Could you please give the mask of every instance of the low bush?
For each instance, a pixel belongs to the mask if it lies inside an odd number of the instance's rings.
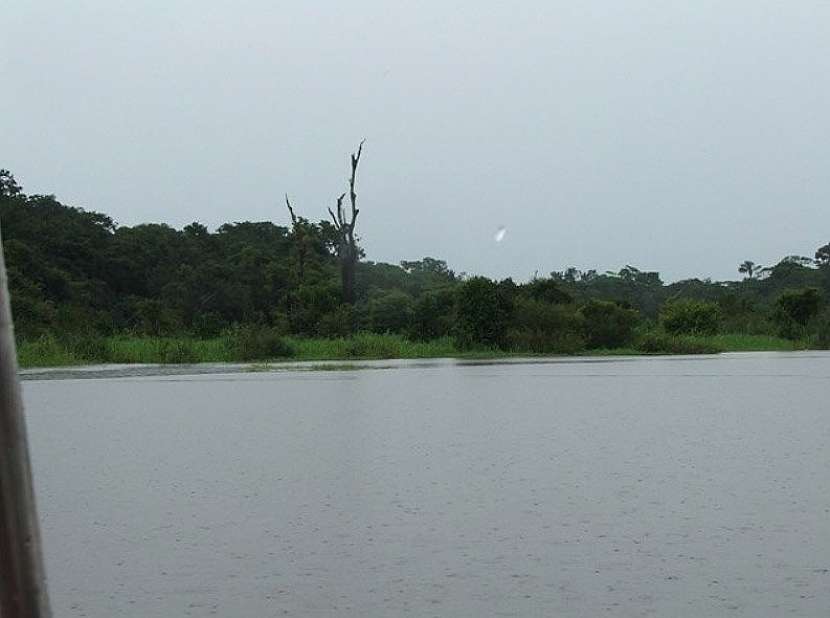
[[[820,309],[822,300],[818,289],[814,288],[806,288],[802,290],[788,291],[780,296],[777,301],[777,308],[800,325],[805,325],[818,314]]]
[[[409,329],[413,312],[413,300],[410,295],[398,290],[393,290],[377,295],[369,300],[367,308],[368,312],[370,330],[377,333],[404,333]]]
[[[721,310],[717,304],[708,302],[688,299],[678,299],[666,303],[660,313],[660,321],[666,332],[672,335],[713,335],[718,333],[721,319]]]
[[[224,322],[222,316],[217,312],[210,312],[198,313],[193,319],[191,329],[196,336],[203,338],[214,337],[220,334],[223,328]]]
[[[583,336],[583,319],[581,314],[576,311],[573,305],[554,304],[527,298],[517,298],[515,302],[513,318],[506,337],[507,349],[517,352],[552,353],[573,354],[585,348],[585,340]]]
[[[320,337],[328,338],[347,337],[351,335],[355,330],[356,317],[354,309],[349,305],[342,305],[336,309],[322,316],[317,327],[317,331]]]
[[[591,300],[582,307],[579,312],[583,319],[583,329],[587,347],[592,349],[605,348],[620,348],[630,344],[634,338],[635,328],[639,321],[639,314],[636,310],[623,307],[616,303],[607,301]]]
[[[84,362],[97,363],[104,363],[111,362],[113,355],[111,346],[106,338],[92,334],[73,334],[61,337],[60,342],[71,355]]]
[[[240,326],[225,332],[224,336],[230,357],[236,360],[247,361],[267,360],[277,358],[286,358],[294,356],[294,351],[291,345],[278,331],[272,328],[252,326]]]
[[[414,303],[410,327],[410,334],[415,340],[428,341],[433,339],[450,335],[454,321],[455,306],[455,291],[451,288],[447,287],[424,292]]]
[[[800,324],[794,320],[784,312],[776,310],[773,314],[773,321],[777,328],[777,333],[779,336],[789,340],[794,341],[806,338],[809,335],[807,326]]]
[[[781,336],[792,340],[804,338],[809,334],[809,325],[819,313],[822,301],[819,291],[815,288],[807,288],[800,290],[793,290],[785,292],[778,298],[772,316]]]
[[[469,349],[481,346],[490,347],[504,347],[506,333],[510,323],[513,306],[510,295],[505,287],[484,277],[474,277],[462,283],[457,292],[457,316],[455,330],[457,344],[460,349]]]

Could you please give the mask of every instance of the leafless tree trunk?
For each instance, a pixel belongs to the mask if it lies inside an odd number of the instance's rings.
[[[305,268],[305,262],[307,251],[307,242],[305,236],[305,230],[303,226],[303,222],[296,216],[287,194],[285,194],[285,201],[291,217],[292,223],[292,230],[296,244],[298,264],[298,283],[304,282]]]
[[[38,521],[36,513],[26,430],[17,371],[16,353],[5,265],[0,239],[0,617],[5,618],[47,618],[51,615],[46,588]]]
[[[343,302],[347,304],[355,304],[355,275],[359,254],[359,250],[354,233],[356,220],[359,210],[356,205],[357,195],[355,191],[356,175],[365,139],[359,143],[358,152],[351,154],[351,173],[349,183],[349,195],[351,210],[350,217],[344,210],[343,203],[346,193],[340,195],[336,202],[336,214],[330,207],[328,210],[338,235],[338,258],[340,262]]]

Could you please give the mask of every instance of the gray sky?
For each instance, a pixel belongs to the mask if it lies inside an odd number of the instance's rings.
[[[745,258],[767,263],[790,253],[809,254],[830,239],[830,3],[796,0],[558,2],[549,0],[510,2],[465,1],[235,2],[111,1],[45,2],[14,0],[3,4],[0,43],[0,166],[11,169],[28,192],[54,193],[66,203],[109,213],[122,225],[161,220],[179,227],[197,219],[212,228],[225,221],[266,220],[288,222],[281,195],[287,190],[302,214],[317,221],[345,185],[349,153],[364,136],[367,140],[358,188],[362,210],[358,227],[369,259],[394,262],[428,255],[446,259],[456,270],[521,279],[566,267],[617,269],[626,263],[659,271],[669,280],[691,276],[736,277],[736,265]],[[492,239],[500,224],[509,230],[501,244]]]

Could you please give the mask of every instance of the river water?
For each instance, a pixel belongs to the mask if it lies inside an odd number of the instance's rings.
[[[414,616],[828,616],[830,590],[830,353],[790,353],[671,358],[577,359],[499,363],[439,362],[379,362],[357,369],[324,371],[290,370],[251,372],[239,367],[28,372],[24,391],[50,587],[55,616],[125,617]]]

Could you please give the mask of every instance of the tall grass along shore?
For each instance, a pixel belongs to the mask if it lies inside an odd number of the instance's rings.
[[[47,335],[21,342],[18,348],[20,366],[24,368],[114,363],[119,364],[147,363],[156,364],[173,364],[272,361],[288,360],[297,361],[368,359],[464,357],[488,358],[539,354],[525,349],[505,350],[483,347],[461,349],[450,336],[426,341],[412,341],[400,335],[390,334],[360,333],[348,338],[311,338],[275,335],[266,331],[249,333],[231,333],[212,338],[132,336],[90,337],[75,336],[63,338]],[[577,350],[568,352],[596,355],[653,354],[691,354],[748,351],[791,351],[808,347],[807,342],[762,335],[726,334],[707,336],[674,336],[654,332],[644,334],[630,347],[611,349]]]

